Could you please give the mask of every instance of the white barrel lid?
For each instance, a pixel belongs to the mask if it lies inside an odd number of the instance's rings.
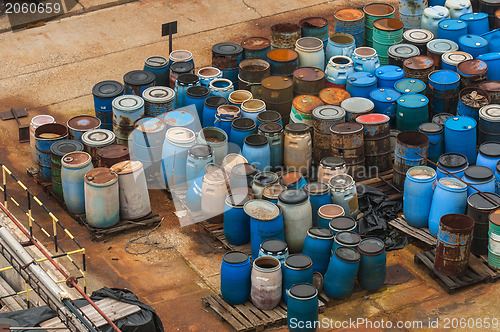
[[[82,136],[82,141],[86,146],[93,147],[99,147],[106,146],[112,144],[115,140],[116,136],[112,131],[104,129],[95,129],[85,132]]]
[[[464,8],[468,8],[471,7],[471,2],[468,0],[446,0],[445,5],[447,8],[456,10],[460,10]]]
[[[144,106],[144,99],[139,96],[133,95],[123,95],[117,97],[112,101],[112,105],[113,109],[114,109],[125,112],[132,112],[136,111],[140,109]]]
[[[416,43],[423,44],[428,42],[434,39],[434,35],[431,31],[424,29],[412,29],[405,31],[403,34],[404,39],[411,42]]]
[[[446,7],[440,6],[430,6],[432,7],[425,8],[423,12],[425,17],[426,16],[431,18],[440,19],[449,18],[449,11]]]
[[[341,106],[347,113],[364,113],[373,110],[374,106],[374,102],[369,99],[361,97],[352,97],[342,101]]]
[[[462,62],[466,60],[473,59],[473,57],[471,54],[461,51],[451,51],[444,53],[441,57],[443,62],[449,65],[455,66]]]
[[[196,134],[191,130],[186,128],[180,127],[174,127],[169,129],[168,129],[166,133],[166,139],[171,142],[173,143],[182,144],[187,144],[193,142],[194,142]]]
[[[125,160],[111,166],[111,170],[118,174],[119,175],[124,175],[137,172],[141,170],[143,166],[142,162],[138,161]]]
[[[169,87],[159,86],[154,86],[148,88],[144,90],[142,94],[142,98],[147,102],[152,103],[165,103],[169,102],[173,100],[175,96],[175,94],[174,90]]]
[[[44,124],[54,123],[55,121],[55,120],[52,116],[48,115],[36,115],[38,116],[34,116],[31,120],[31,124],[35,127],[38,127]]]
[[[491,104],[489,105],[483,106],[479,111],[479,117],[484,120],[492,122],[500,122],[500,105],[496,104]]]
[[[186,50],[175,50],[171,52],[169,56],[169,59],[174,62],[183,61],[189,61],[193,59],[193,55],[190,51]]]

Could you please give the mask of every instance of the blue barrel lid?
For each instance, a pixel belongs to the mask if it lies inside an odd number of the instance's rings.
[[[470,117],[466,116],[455,116],[447,119],[444,124],[445,128],[456,131],[467,131],[472,129],[476,127],[477,123],[476,120]]]
[[[334,252],[335,256],[343,261],[350,263],[354,263],[359,262],[361,257],[359,252],[356,250],[352,248],[348,247],[339,247]]]
[[[489,61],[496,60],[500,59],[500,52],[491,52],[493,53],[488,53],[480,54],[477,58],[482,60],[485,61]]]
[[[427,48],[430,52],[438,54],[444,54],[445,52],[458,50],[459,48],[458,44],[453,41],[444,39],[435,39],[427,43]]]
[[[369,238],[367,238],[362,240],[359,244],[358,246],[358,250],[363,254],[373,255],[378,254],[384,251],[385,249],[385,243],[381,240],[377,238],[373,237]]]
[[[426,84],[422,81],[417,79],[411,78],[405,78],[395,82],[394,86],[395,90],[402,94],[413,93],[418,93],[423,92],[426,88]]]
[[[429,76],[429,82],[431,86],[432,84],[430,83],[443,84],[452,84],[456,83],[460,81],[460,77],[458,73],[454,71],[448,70],[439,70],[432,72]]]
[[[285,265],[289,267],[299,269],[303,269],[308,267],[312,265],[312,261],[310,257],[306,255],[299,253],[297,254],[293,254],[289,256],[285,259]]]
[[[351,85],[358,86],[369,86],[377,83],[377,78],[372,74],[368,72],[355,72],[348,76],[348,81]]]
[[[391,65],[386,65],[380,67],[376,69],[375,74],[375,75],[378,79],[389,80],[398,80],[404,78],[405,74],[404,70],[401,68],[397,66]]]
[[[137,130],[146,133],[150,134],[151,133],[159,133],[163,131],[166,131],[166,125],[164,121],[158,118],[147,117],[134,121],[134,125]]]
[[[226,263],[233,264],[240,264],[247,261],[250,257],[245,253],[238,251],[231,251],[224,254],[223,259]]]
[[[427,105],[429,101],[427,97],[421,94],[411,93],[407,94],[405,94],[401,96],[401,97],[397,99],[397,104],[403,107],[410,108],[418,108],[423,107]]]
[[[394,89],[390,88],[379,88],[372,90],[370,93],[370,99],[380,102],[387,102],[391,103],[396,101],[401,95],[399,92]]]
[[[309,196],[306,190],[298,188],[289,188],[284,190],[280,193],[278,197],[278,201],[287,204],[300,204],[308,200]]]
[[[311,284],[305,283],[297,283],[299,284],[295,284],[290,288],[289,292],[290,296],[292,296],[296,298],[305,299],[311,298],[316,296],[318,292],[315,286]]]
[[[181,127],[185,126],[192,123],[195,119],[195,116],[190,112],[186,110],[174,110],[164,114],[163,119],[167,125]]]
[[[467,34],[459,37],[458,41],[460,46],[463,46],[471,48],[479,48],[484,47],[488,45],[488,41],[484,38],[477,35]]]
[[[463,14],[458,18],[465,21],[474,21],[483,19],[488,18],[488,14],[486,13],[478,12],[480,13],[467,13]]]
[[[468,25],[465,21],[458,19],[446,19],[439,22],[439,27],[440,29],[449,30],[454,30],[452,31],[458,30],[467,29]]]
[[[103,81],[98,83],[93,87],[92,92],[95,97],[102,98],[109,98],[111,99],[123,94],[124,90],[124,85],[116,81],[110,80],[106,80],[108,81]]]
[[[354,232],[350,231],[341,231],[336,234],[335,238],[337,242],[343,245],[351,246],[356,245],[360,243],[361,239],[360,235]]]

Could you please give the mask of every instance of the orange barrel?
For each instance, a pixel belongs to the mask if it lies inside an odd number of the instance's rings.
[[[290,118],[291,122],[296,123],[304,123],[313,126],[313,120],[312,111],[316,108],[324,105],[320,98],[310,95],[301,95],[294,98],[292,104],[292,108],[290,114]]]
[[[332,87],[328,87],[321,90],[319,94],[320,99],[324,102],[325,105],[329,105],[340,106],[342,102],[343,101],[351,97],[351,96],[346,90],[339,88]]]

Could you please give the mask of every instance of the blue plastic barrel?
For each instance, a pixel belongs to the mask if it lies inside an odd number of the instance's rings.
[[[444,152],[444,128],[442,125],[434,123],[423,123],[418,128],[419,132],[424,133],[429,139],[429,147],[428,158],[435,163],[437,163],[438,159]],[[430,166],[434,168],[436,166]]]
[[[456,113],[458,100],[458,96],[460,89],[460,75],[454,71],[448,70],[439,70],[432,72],[429,76],[429,108],[432,115],[443,112],[446,113]]]
[[[349,94],[353,97],[360,97],[369,98],[370,92],[377,87],[377,78],[372,74],[368,72],[355,72],[348,76],[347,81],[346,89]]]
[[[187,105],[185,101],[186,99],[186,94],[187,90],[191,87],[200,85],[200,81],[198,76],[194,74],[188,73],[184,74],[180,74],[176,80],[174,89],[175,93],[175,108],[179,108],[183,107]]]
[[[489,53],[485,53],[478,56],[477,58],[486,62],[488,68],[487,75],[488,81],[496,81],[500,80],[500,52],[496,51],[498,52]]]
[[[416,131],[422,123],[428,122],[429,117],[428,110],[428,106],[429,100],[426,96],[419,94],[410,93],[403,95],[397,99],[397,103],[396,126],[399,131]]]
[[[159,118],[163,120],[167,125],[168,130],[173,127],[181,127],[189,129],[193,131],[196,131],[198,127],[198,121],[196,112],[182,109],[178,109],[166,113],[161,115]]]
[[[294,71],[299,68],[299,53],[292,49],[279,48],[268,52],[266,60],[270,63],[270,71],[271,75],[280,75],[289,77],[293,76]]]
[[[499,52],[500,50],[500,46],[498,42],[500,41],[500,29],[495,29],[482,34],[481,33],[481,37],[485,38],[488,42],[489,43],[489,47],[488,51],[491,52]]]
[[[344,247],[338,247],[335,251],[331,258],[327,271],[324,277],[324,292],[330,297],[337,299],[346,298],[352,293],[358,272],[360,263],[361,256],[358,251],[352,248]]]
[[[124,92],[124,86],[120,83],[116,81],[103,81],[98,83],[93,87],[92,92],[94,99],[94,105],[95,109],[96,117],[100,119],[102,129],[112,130],[113,126],[112,115],[112,100],[118,96],[122,95]]]
[[[59,140],[65,139],[68,135],[67,127],[61,124],[53,123],[48,124],[44,124],[38,127],[35,131],[35,141],[38,176],[41,180],[49,182],[51,181],[51,154],[50,149],[53,143]]]
[[[470,54],[475,58],[479,56],[480,54],[487,53],[489,45],[487,40],[483,37],[476,35],[468,34],[460,37],[459,36],[458,43],[461,51],[466,52]]]
[[[476,161],[476,165],[489,167],[494,173],[497,164],[500,160],[500,142],[487,142],[479,145],[478,153]]]
[[[431,235],[436,237],[439,229],[439,224],[442,216],[452,213],[464,214],[467,206],[467,185],[457,179],[450,177],[438,179],[437,186],[433,194],[428,223],[428,227]]]
[[[238,118],[233,121],[231,125],[231,129],[229,137],[229,142],[237,145],[241,150],[243,147],[245,138],[249,135],[257,133],[256,125],[254,120],[249,118]]]
[[[417,166],[410,168],[407,172],[404,186],[403,205],[403,210],[406,221],[411,226],[418,228],[422,228],[427,227],[432,198],[436,177],[436,171],[428,166]]]
[[[410,78],[406,78],[395,82],[394,85],[394,89],[400,93],[402,94],[413,93],[420,93],[424,92],[426,88],[426,84],[422,81],[417,79]]]
[[[444,125],[445,127],[444,131],[445,141],[445,152],[448,153],[453,152],[462,154],[466,156],[469,163],[474,164],[476,159],[476,128],[477,122],[472,118],[461,116],[447,118]]]
[[[125,94],[130,94],[138,96],[142,96],[143,91],[148,88],[155,85],[155,76],[152,72],[145,70],[134,70],[129,72],[128,72],[123,76],[124,86],[124,90]]]
[[[267,239],[269,240],[264,240],[261,244],[259,251],[259,257],[266,256],[270,256],[274,257],[279,260],[282,265],[283,265],[286,259],[289,255],[288,248],[286,242],[278,239]]]
[[[251,277],[251,272],[252,268],[249,256],[243,252],[237,251],[229,251],[223,257],[221,268],[221,295],[226,302],[232,305],[244,304],[248,299],[250,295]]]
[[[359,243],[358,250],[361,255],[360,264],[357,278],[359,283],[364,289],[372,291],[381,288],[384,284],[386,276],[386,258],[385,243],[381,240],[377,238],[366,238]]]
[[[213,126],[221,129],[225,131],[228,137],[229,137],[233,120],[237,119],[241,117],[241,111],[239,107],[232,105],[223,105],[218,107],[215,116],[215,121]]]
[[[338,233],[342,231],[350,231],[357,232],[357,223],[352,217],[346,216],[339,216],[331,219],[329,223],[329,227],[333,232],[335,235]]]
[[[488,14],[486,13],[474,12],[476,13],[470,13],[462,14],[459,19],[467,22],[468,26],[468,33],[476,35],[480,35],[485,33],[489,31]]]
[[[310,257],[304,254],[292,254],[286,258],[285,262],[283,266],[283,279],[282,288],[283,294],[282,298],[285,303],[289,302],[288,301],[288,290],[294,285],[300,283],[313,283],[313,263]]]
[[[399,1],[399,16],[404,25],[405,30],[412,29],[420,28],[421,24],[421,19],[424,10],[427,5],[427,0],[406,1],[402,0],[403,1]]]
[[[271,152],[267,138],[263,135],[257,134],[253,134],[245,137],[243,146],[242,150],[242,154],[248,161],[248,162],[253,164],[261,171],[270,170],[270,166]]]
[[[326,183],[318,182],[311,182],[304,187],[309,194],[310,201],[312,209],[313,222],[313,226],[318,226],[318,211],[320,207],[332,203],[330,193],[329,187]]]
[[[293,286],[290,289],[288,293],[287,318],[287,323],[289,331],[307,331],[309,332],[316,331],[316,327],[319,321],[318,314],[318,292],[315,286],[309,283],[301,283]]]
[[[429,140],[425,134],[415,131],[407,131],[398,133],[396,139],[395,152],[394,167],[393,165],[394,175],[393,182],[398,188],[403,189],[406,175],[407,172],[411,167],[416,166],[426,165],[427,163],[425,158],[428,154]]]
[[[332,246],[331,255],[333,255],[335,251],[338,247],[351,247],[356,249],[361,240],[361,236],[358,234],[352,231],[341,231],[336,234],[334,238],[334,242]]]
[[[212,67],[204,67],[199,69],[197,75],[198,75],[200,79],[200,83],[202,86],[209,87],[210,82],[214,80],[215,79],[220,78],[222,77],[222,73],[218,68]]]
[[[331,34],[328,41],[325,53],[326,57],[326,63],[328,63],[329,59],[334,56],[344,56],[350,58],[355,50],[356,46],[354,38],[351,34],[338,32],[334,32],[336,33]]]
[[[195,105],[198,115],[198,119],[203,119],[203,109],[205,101],[211,93],[208,88],[204,86],[192,86],[187,88],[186,93],[184,100],[184,106]]]
[[[313,271],[323,274],[326,272],[329,262],[331,254],[331,249],[333,244],[334,238],[334,234],[330,229],[318,227],[313,227],[308,230],[306,238],[304,244],[302,252],[305,256],[306,255],[311,258],[313,263]]]
[[[465,21],[457,19],[446,19],[439,22],[438,29],[438,33],[437,37],[440,39],[445,39],[450,40],[458,44],[459,37],[468,33],[468,25]]]
[[[477,190],[484,192],[488,192],[495,193],[495,180],[494,173],[489,167],[473,165],[469,166],[467,170],[465,170],[462,180],[469,184],[473,185]],[[469,196],[477,192],[476,190],[469,186],[468,185],[467,192],[468,196]]]
[[[318,215],[317,222],[316,226],[325,228],[329,228],[329,224],[332,219],[336,217],[342,216],[346,215],[344,210],[340,205],[332,204],[327,204],[322,206],[318,209]]]
[[[61,172],[61,176],[63,191],[63,195],[66,207],[71,213],[78,214],[86,213],[85,212],[84,177],[87,172],[93,168],[90,155],[85,152],[72,152],[65,155],[61,160],[62,167]]]
[[[370,93],[370,98],[374,104],[374,108],[373,112],[389,116],[390,120],[390,127],[391,129],[396,127],[396,118],[397,100],[401,95],[399,92],[392,88],[384,88],[373,89]]]
[[[283,217],[281,211],[277,205],[268,201],[260,199],[253,199],[244,204],[244,212],[250,217],[250,237],[252,252],[252,258],[257,258],[258,256],[260,247],[262,242],[269,239],[279,239],[285,242]]]
[[[226,98],[218,96],[210,96],[205,100],[203,110],[202,122],[202,126],[205,127],[213,126],[218,107],[222,105],[226,105],[228,104],[228,100]]]
[[[223,214],[224,223],[223,228],[225,237],[229,244],[236,245],[242,245],[248,243],[250,240],[250,219],[243,209],[244,204],[251,199],[248,195],[238,194],[231,194],[226,197],[225,203],[224,216]]]
[[[451,177],[445,171],[445,170],[459,178],[463,178],[464,172],[469,166],[468,162],[467,157],[462,154],[456,153],[443,153],[439,158],[437,164],[437,178],[438,180],[444,177]]]
[[[391,65],[387,65],[376,68],[375,75],[378,80],[378,87],[381,88],[387,87],[388,88],[393,88],[395,83],[399,80],[403,79],[405,77],[405,73],[403,69],[397,66]]]
[[[153,73],[155,77],[155,85],[159,86],[168,87],[169,83],[169,60],[161,56],[153,56],[146,59],[143,70],[148,71]]]

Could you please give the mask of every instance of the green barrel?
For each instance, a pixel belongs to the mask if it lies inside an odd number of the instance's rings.
[[[72,152],[79,151],[83,151],[84,147],[82,143],[75,140],[66,139],[58,141],[51,145],[50,149],[51,155],[51,161],[52,183],[52,189],[55,194],[59,197],[63,198],[63,193],[61,175],[61,158],[66,154]]]
[[[402,43],[403,39],[403,23],[397,19],[391,18],[381,18],[373,21],[373,47],[377,52],[381,65],[388,65],[389,63],[388,51],[391,46]]]
[[[371,3],[363,7],[363,11],[365,14],[365,42],[366,46],[373,47],[373,24],[375,20],[382,18],[393,18],[394,16],[395,9],[392,5],[384,3]]]
[[[428,105],[429,101],[427,97],[421,94],[416,94],[410,93],[401,96],[397,101],[397,112],[396,116],[397,130],[402,131],[418,131],[419,126],[423,123],[428,122]]]

